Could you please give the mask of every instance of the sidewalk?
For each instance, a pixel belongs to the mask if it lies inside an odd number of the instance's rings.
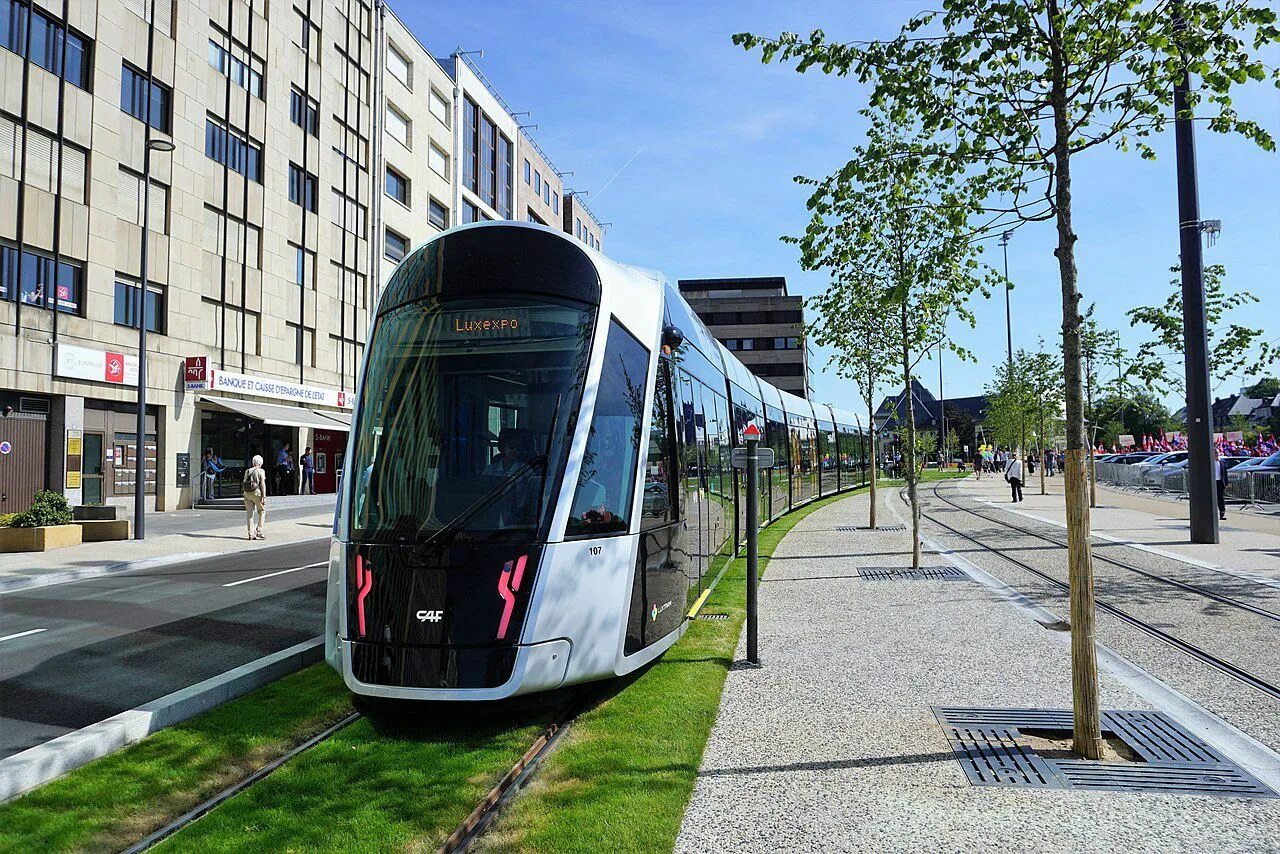
[[[1280,582],[1280,517],[1241,512],[1229,507],[1227,520],[1220,524],[1220,543],[1212,545],[1189,543],[1188,504],[1098,487],[1098,507],[1091,510],[1091,531],[1100,539],[1140,544],[1148,551],[1185,560],[1206,568],[1224,569],[1236,574]],[[1038,470],[1024,487],[1024,501],[1016,505],[1010,504],[1010,489],[1000,475],[984,475],[980,482],[971,476],[961,481],[961,489],[973,497],[989,502],[1003,510],[1065,527],[1064,478],[1060,475],[1046,479],[1047,495],[1041,496]]]
[[[1036,616],[1000,597],[992,578],[977,570],[970,580],[863,581],[857,570],[909,566],[909,533],[847,529],[866,522],[866,496],[856,496],[811,514],[782,542],[761,586],[760,637],[762,669],[733,668],[728,675],[721,706],[677,845],[677,851],[1153,851],[1276,851],[1280,835],[1280,801],[971,785],[932,707],[1070,708],[1069,635],[1043,626]],[[1104,658],[1101,698],[1105,709],[1148,709],[1173,702],[1118,659]],[[1264,759],[1251,767],[1268,780],[1280,778],[1280,758],[1264,752]],[[1195,732],[1222,752],[1220,723],[1210,720]],[[925,566],[948,567],[942,556],[929,553]],[[881,521],[890,522],[905,514],[895,506]],[[1196,716],[1179,706],[1180,722]]]
[[[328,537],[332,529],[335,495],[269,497],[266,533],[268,539],[260,542],[247,542],[244,513],[231,510],[189,510],[148,514],[146,520],[146,539],[92,543],[41,553],[0,553],[0,592],[50,584],[132,569],[177,563],[225,553]]]

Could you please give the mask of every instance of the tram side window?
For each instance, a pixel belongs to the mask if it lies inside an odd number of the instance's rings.
[[[610,326],[589,436],[580,469],[571,513],[566,528],[566,536],[595,536],[626,532],[631,518],[635,479],[641,440],[644,399],[649,353],[643,346],[614,320]]]
[[[673,446],[670,374],[670,367],[664,359],[660,359],[653,404],[653,409],[646,456],[643,505],[641,519],[641,530],[648,530],[670,522],[675,518],[676,493],[672,486],[674,479],[672,446]]]

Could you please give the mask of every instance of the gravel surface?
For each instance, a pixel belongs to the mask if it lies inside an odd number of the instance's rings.
[[[858,567],[908,567],[910,558],[909,533],[837,531],[835,527],[865,523],[866,496],[857,496],[819,510],[799,524],[780,546],[761,588],[760,639],[763,668],[730,671],[719,715],[677,846],[678,851],[970,851],[1280,851],[1280,801],[1268,801],[972,787],[955,760],[931,706],[1070,707],[1069,650],[1060,635],[1042,627],[976,583],[948,581],[865,582],[856,578]],[[1149,704],[1106,675],[1101,694],[1107,708],[1149,708]],[[994,574],[1000,559],[955,542],[947,544]],[[926,555],[926,566],[944,566],[941,557]],[[1021,580],[1014,586],[1041,602]]]

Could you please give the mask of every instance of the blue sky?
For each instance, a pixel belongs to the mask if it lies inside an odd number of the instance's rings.
[[[623,262],[661,269],[669,278],[784,274],[793,293],[812,295],[826,287],[823,273],[800,271],[797,251],[777,238],[804,230],[807,192],[792,182],[793,175],[823,176],[844,163],[863,130],[857,114],[866,94],[854,81],[762,63],[730,43],[732,33],[824,30],[838,40],[891,36],[907,17],[927,5],[915,0],[850,0],[832,3],[502,2],[435,0],[429,4],[393,0],[393,8],[434,54],[449,54],[456,46],[486,51],[478,63],[515,110],[532,110],[536,138],[560,168],[575,171],[570,186],[593,191],[587,201],[600,219],[614,223],[605,240],[606,253]],[[1101,149],[1075,160],[1075,204],[1081,289],[1105,326],[1117,328],[1132,348],[1140,340],[1123,315],[1128,307],[1164,302],[1179,248],[1172,137],[1157,139],[1158,161]],[[1227,285],[1250,291],[1262,300],[1240,319],[1280,339],[1280,155],[1264,153],[1245,141],[1200,131],[1197,136],[1202,218],[1223,220],[1223,233],[1204,259],[1227,265]],[[1035,348],[1040,337],[1051,343],[1062,323],[1053,226],[1043,223],[1020,228],[1009,248],[1015,347]],[[976,304],[977,330],[955,324],[950,334],[978,357],[976,363],[945,362],[947,395],[979,394],[1005,352],[1004,303],[999,295]],[[1235,96],[1237,107],[1280,137],[1280,91],[1258,86]],[[818,350],[813,361],[814,398],[852,407],[857,397],[845,382],[822,370],[827,355]],[[925,384],[937,389],[936,364],[919,369]],[[1216,390],[1221,395],[1236,391],[1241,382],[1229,380]],[[1000,268],[999,247],[990,245],[986,258]],[[1280,66],[1280,50],[1271,48],[1265,60]]]

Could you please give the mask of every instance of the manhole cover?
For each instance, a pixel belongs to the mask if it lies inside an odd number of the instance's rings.
[[[906,530],[905,525],[898,525],[891,524],[887,525],[879,525],[875,528],[864,526],[851,525],[835,526],[834,530],[838,532],[901,532]]]
[[[936,567],[916,569],[877,568],[862,568],[858,570],[858,575],[862,580],[873,581],[915,581],[930,580],[953,581],[969,580],[968,576],[959,569],[952,567]]]
[[[719,621],[728,620],[730,615],[721,613],[699,613],[696,618],[700,620],[713,621]]]
[[[1018,740],[1022,730],[1059,730],[1068,734],[1073,723],[1071,710],[938,707],[933,709],[971,784],[1009,786],[1272,798],[1278,795],[1162,712],[1142,710],[1103,711],[1102,732],[1121,739],[1141,761],[1118,763],[1041,757]]]

